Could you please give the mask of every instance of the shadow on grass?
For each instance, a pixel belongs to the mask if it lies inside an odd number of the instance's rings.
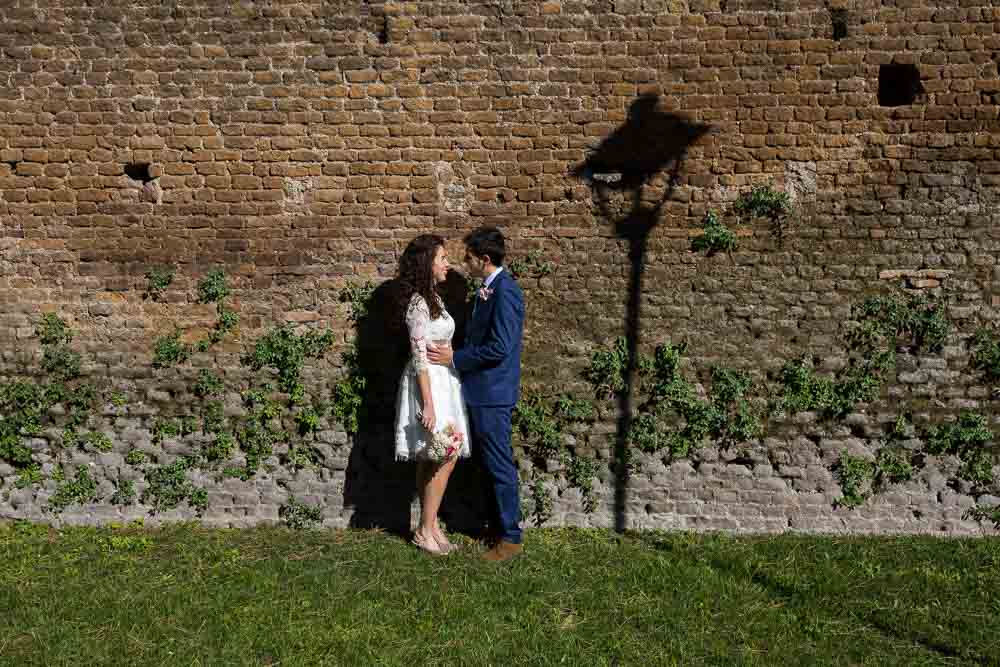
[[[897,614],[864,608],[870,600],[854,605],[850,597],[822,591],[823,583],[819,576],[836,577],[841,573],[830,570],[831,562],[819,564],[800,562],[795,570],[788,572],[784,578],[757,566],[754,559],[739,559],[747,553],[741,549],[734,549],[738,540],[725,535],[709,535],[689,544],[661,536],[641,536],[636,537],[657,550],[669,552],[681,558],[693,558],[735,581],[752,583],[777,600],[791,608],[821,613],[830,618],[865,625],[891,641],[905,642],[950,660],[970,660],[982,665],[1000,665],[1000,657],[990,656],[972,647],[936,638],[918,629],[899,628],[892,620]],[[881,590],[879,594],[894,598],[895,603],[903,602],[900,613],[923,602],[894,595],[893,591]],[[795,577],[794,583],[784,579]],[[813,566],[821,569],[815,572]]]

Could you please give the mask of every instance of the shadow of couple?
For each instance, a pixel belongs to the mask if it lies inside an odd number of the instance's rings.
[[[365,317],[356,323],[356,346],[359,370],[366,382],[357,431],[353,437],[345,475],[343,504],[352,514],[349,524],[351,528],[378,529],[404,537],[410,536],[413,507],[417,492],[415,463],[395,461],[395,438],[396,400],[401,376],[410,355],[408,335],[399,313],[395,312],[399,283],[393,279],[380,284],[371,296]],[[486,515],[486,499],[483,494],[485,474],[473,459],[459,461],[450,479],[439,514],[449,530],[475,536],[480,535]],[[465,324],[470,313],[465,277],[450,270],[447,281],[438,289],[456,325],[452,346],[459,349],[464,338]]]

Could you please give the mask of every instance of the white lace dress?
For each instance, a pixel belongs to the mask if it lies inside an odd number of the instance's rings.
[[[417,373],[425,369],[428,373],[436,420],[435,431],[440,430],[450,423],[464,435],[460,457],[468,457],[470,452],[468,418],[461,390],[460,378],[454,366],[443,366],[429,363],[426,354],[426,343],[431,342],[450,343],[455,331],[455,322],[443,307],[441,316],[432,320],[427,303],[419,294],[415,294],[410,301],[405,318],[409,334],[411,357],[403,372],[398,393],[395,438],[395,455],[397,460],[412,460],[419,459],[431,435],[420,422],[422,399],[417,379]]]

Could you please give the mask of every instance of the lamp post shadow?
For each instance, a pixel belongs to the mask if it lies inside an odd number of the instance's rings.
[[[711,127],[657,109],[658,95],[642,95],[631,104],[626,122],[605,139],[572,174],[590,184],[602,216],[612,223],[616,237],[627,242],[630,267],[625,322],[625,334],[628,357],[623,390],[618,396],[618,413],[615,448],[615,530],[624,533],[627,521],[627,490],[629,479],[627,449],[632,420],[632,405],[641,329],[641,302],[644,268],[650,235],[658,224],[664,206],[672,197],[684,157],[691,145],[711,131]],[[661,197],[652,204],[643,200],[643,189],[658,173],[669,170],[669,181]],[[632,199],[624,216],[611,205],[611,196],[616,191]]]

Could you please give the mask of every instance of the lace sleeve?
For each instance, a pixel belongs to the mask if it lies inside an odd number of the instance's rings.
[[[426,350],[426,339],[430,318],[429,308],[425,300],[418,295],[411,300],[407,310],[405,319],[409,334],[411,353],[414,369],[418,372],[427,370],[429,365]]]

